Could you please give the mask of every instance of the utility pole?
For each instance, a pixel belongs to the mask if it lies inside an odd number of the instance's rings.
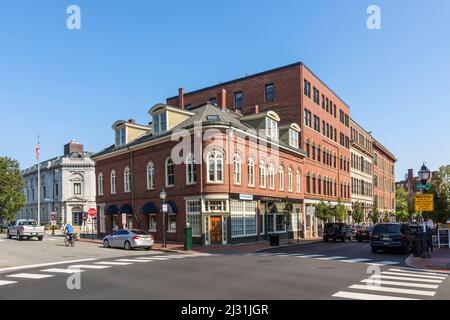
[[[38,133],[38,141],[36,149],[37,170],[38,178],[37,198],[37,225],[40,226],[40,190],[41,186],[40,169],[40,136]]]

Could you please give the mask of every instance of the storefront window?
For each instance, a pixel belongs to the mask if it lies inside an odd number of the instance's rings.
[[[150,215],[149,218],[149,231],[154,232],[158,231],[157,230],[157,216],[155,215]]]
[[[170,214],[168,218],[168,232],[176,232],[176,215],[174,214]]]

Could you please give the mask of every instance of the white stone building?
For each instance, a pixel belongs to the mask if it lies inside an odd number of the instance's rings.
[[[73,225],[77,231],[83,232],[86,228],[87,232],[95,231],[96,222],[89,218],[84,224],[82,217],[84,212],[87,212],[91,208],[96,208],[96,189],[95,162],[91,159],[92,153],[86,152],[81,144],[72,141],[64,146],[64,155],[46,161],[42,161],[40,165],[41,183],[41,201],[40,220],[42,225],[46,225],[50,224],[52,212],[56,212],[57,222],[59,225],[69,223]],[[25,182],[25,186],[24,190],[26,201],[26,206],[17,213],[17,218],[37,219],[37,190],[38,186],[37,165],[22,171],[22,175]]]

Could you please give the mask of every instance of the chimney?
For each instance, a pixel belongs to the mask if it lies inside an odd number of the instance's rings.
[[[178,106],[180,108],[183,110],[184,110],[185,106],[185,102],[184,98],[185,92],[184,88],[179,88]]]
[[[83,144],[79,144],[79,143],[73,140],[72,139],[69,143],[64,146],[64,155],[69,155],[76,152],[82,152],[84,151],[84,147]]]
[[[255,105],[255,114],[259,114],[259,105]]]
[[[219,90],[218,95],[218,102],[220,108],[221,106],[222,111],[226,111],[227,107],[226,96],[226,89],[223,88]]]
[[[136,124],[136,120],[134,119],[130,119],[129,118],[128,123],[132,124]]]

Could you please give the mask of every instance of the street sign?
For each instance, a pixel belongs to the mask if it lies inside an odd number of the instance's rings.
[[[167,204],[163,204],[162,207],[162,209],[163,213],[167,213],[168,211],[168,205]]]
[[[56,226],[56,220],[52,220],[51,222],[51,226]]]
[[[434,195],[432,194],[416,194],[415,197],[415,208],[416,212],[430,212],[434,211]]]
[[[96,216],[97,212],[95,208],[92,208],[88,210],[88,215],[92,218]]]
[[[418,190],[425,189],[423,190],[427,190],[431,189],[432,186],[430,185],[416,185],[416,189]]]
[[[82,216],[82,220],[85,221],[88,219],[88,215],[87,212],[83,212]]]
[[[127,222],[127,216],[126,214],[122,214],[122,224],[124,228],[126,228]]]

